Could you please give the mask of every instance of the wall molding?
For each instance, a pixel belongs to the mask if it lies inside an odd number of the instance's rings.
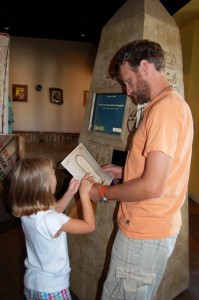
[[[25,137],[25,142],[36,142],[38,143],[43,142],[70,143],[78,143],[79,137],[79,133],[58,132],[47,132],[29,131],[14,131],[13,134],[21,135]]]

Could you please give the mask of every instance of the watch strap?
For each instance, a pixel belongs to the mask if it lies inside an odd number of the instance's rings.
[[[103,185],[100,190],[99,196],[102,197],[103,197],[105,192],[108,187],[108,185]]]
[[[108,187],[108,185],[103,185],[100,190],[99,196],[100,202],[108,202],[107,196],[106,198],[105,195],[104,196],[106,190]]]

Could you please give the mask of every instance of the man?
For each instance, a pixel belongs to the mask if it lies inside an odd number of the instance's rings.
[[[154,42],[146,40],[137,40],[122,47],[114,57],[111,75],[124,84],[128,94],[136,104],[146,104],[141,122],[133,136],[131,146],[128,153],[124,169],[118,166],[108,165],[102,168],[109,173],[113,174],[115,178],[121,179],[123,174],[123,183],[112,186],[104,186],[97,184],[93,186],[90,194],[93,201],[115,200],[120,202],[117,220],[119,229],[113,245],[111,261],[107,278],[104,284],[102,300],[112,299],[139,300],[154,299],[155,295],[165,270],[168,259],[172,253],[181,225],[181,208],[186,197],[190,168],[193,134],[193,124],[191,112],[185,101],[166,80],[164,72],[164,53],[160,45]]]

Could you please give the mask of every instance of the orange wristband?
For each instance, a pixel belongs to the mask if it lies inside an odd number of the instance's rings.
[[[101,188],[99,195],[100,201],[101,202],[108,202],[108,200],[104,195],[105,192],[108,187],[108,185],[103,185]]]

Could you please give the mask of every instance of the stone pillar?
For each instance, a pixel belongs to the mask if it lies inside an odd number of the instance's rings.
[[[128,147],[128,139],[129,135],[128,126],[132,119],[133,114],[136,108],[127,96],[122,132],[120,136],[91,131],[89,127],[92,108],[93,96],[97,93],[121,93],[121,86],[110,78],[108,72],[108,66],[111,59],[118,49],[125,44],[136,39],[151,39],[161,44],[165,52],[166,58],[166,66],[165,71],[170,84],[175,85],[182,97],[184,93],[183,83],[182,60],[180,38],[178,28],[174,20],[169,14],[158,0],[128,0],[118,11],[103,28],[98,50],[90,89],[89,91],[83,125],[79,141],[84,144],[100,165],[112,162],[113,149],[125,151]],[[117,211],[117,203],[111,203],[107,205],[97,203],[95,212],[97,228],[95,232],[87,235],[75,236],[69,236],[69,251],[71,262],[71,288],[80,300],[92,300],[100,299],[100,295],[109,264],[112,243],[115,235],[115,222]],[[174,252],[169,262],[164,278],[158,291],[157,299],[162,300],[167,300],[172,299],[183,291],[188,287],[188,233],[187,200],[183,208],[183,227]]]
[[[0,133],[5,134],[9,133],[8,132],[8,86],[9,60],[9,43],[10,39],[8,35],[1,33],[0,34]]]

